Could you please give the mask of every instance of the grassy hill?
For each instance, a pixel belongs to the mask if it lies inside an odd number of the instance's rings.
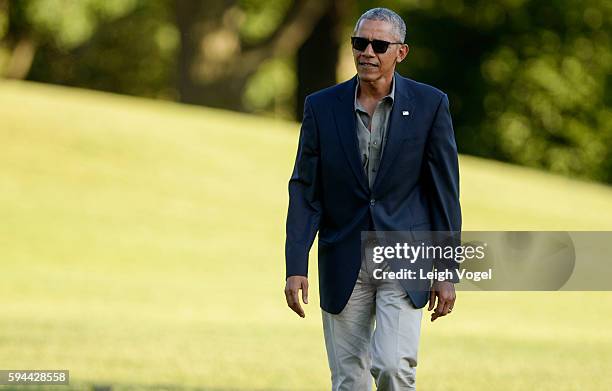
[[[322,390],[330,388],[322,334],[314,258],[311,262],[311,299],[305,320],[292,314],[284,302],[284,221],[287,203],[287,184],[296,150],[298,124],[223,111],[31,83],[0,81],[0,369],[70,369],[72,390],[95,384],[113,384],[113,389]],[[611,390],[609,371],[612,365],[612,293],[580,292],[460,292],[453,315],[431,324],[424,318],[418,377],[419,388],[428,390]],[[471,157],[461,156],[461,193],[465,230],[507,229],[612,230],[612,188]]]

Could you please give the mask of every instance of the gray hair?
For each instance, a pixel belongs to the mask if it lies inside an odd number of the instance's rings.
[[[387,8],[378,7],[370,9],[361,15],[356,24],[354,31],[357,31],[359,25],[362,20],[379,20],[384,21],[390,23],[393,27],[394,32],[399,40],[399,42],[404,42],[406,35],[406,26],[404,21],[398,14],[391,10]]]

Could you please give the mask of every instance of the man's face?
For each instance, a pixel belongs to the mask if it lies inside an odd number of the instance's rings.
[[[370,43],[363,52],[352,48],[356,68],[360,79],[366,81],[374,81],[384,77],[391,78],[395,69],[395,64],[402,61],[406,56],[409,50],[407,45],[389,45],[385,53],[375,53]],[[365,38],[372,40],[381,40],[389,42],[400,42],[399,37],[394,32],[392,24],[385,21],[377,20],[368,20],[366,19],[361,21],[353,36]]]

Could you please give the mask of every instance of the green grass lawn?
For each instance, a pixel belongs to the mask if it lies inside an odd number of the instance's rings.
[[[0,369],[70,369],[72,390],[96,384],[112,384],[114,389],[326,390],[330,383],[322,335],[314,254],[311,258],[311,299],[305,320],[294,315],[284,303],[284,224],[287,202],[287,184],[296,150],[298,124],[216,110],[29,83],[0,81]],[[460,292],[453,315],[432,324],[424,317],[417,385],[423,390],[612,390],[612,293],[602,292]],[[465,230],[505,229],[612,230],[612,188],[466,156],[461,156],[461,192]]]

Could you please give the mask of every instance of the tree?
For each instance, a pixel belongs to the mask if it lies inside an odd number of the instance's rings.
[[[326,8],[324,13],[315,26],[312,32],[297,51],[297,64],[296,69],[297,81],[296,94],[297,102],[295,116],[299,121],[303,114],[303,103],[307,95],[317,90],[337,84],[336,70],[339,58],[343,28],[347,23],[347,16],[349,16],[349,1],[334,1]]]
[[[401,64],[400,70],[411,77],[441,88],[449,94],[460,152],[542,168],[570,176],[595,179],[612,183],[612,87],[610,76],[612,72],[612,9],[608,2],[597,0],[561,0],[553,2],[526,0],[507,2],[491,2],[482,0],[452,2],[438,1],[414,3],[399,8],[408,24],[408,38],[412,48],[408,60]]]
[[[50,45],[60,50],[68,51],[77,47],[90,39],[100,25],[104,23],[121,17],[135,8],[137,0],[120,1],[88,0],[77,1],[57,0],[30,0],[16,1],[0,0],[0,49],[8,60],[0,68],[0,72],[4,77],[19,78],[24,78],[29,75],[37,51],[41,46]]]
[[[243,94],[251,77],[270,59],[283,58],[292,58],[302,44],[311,35],[316,24],[333,2],[328,0],[262,1],[239,2],[230,0],[220,0],[203,2],[195,0],[176,0],[176,17],[181,39],[178,69],[178,90],[182,102],[227,108],[242,111],[248,110]],[[262,14],[268,19],[261,19]]]

